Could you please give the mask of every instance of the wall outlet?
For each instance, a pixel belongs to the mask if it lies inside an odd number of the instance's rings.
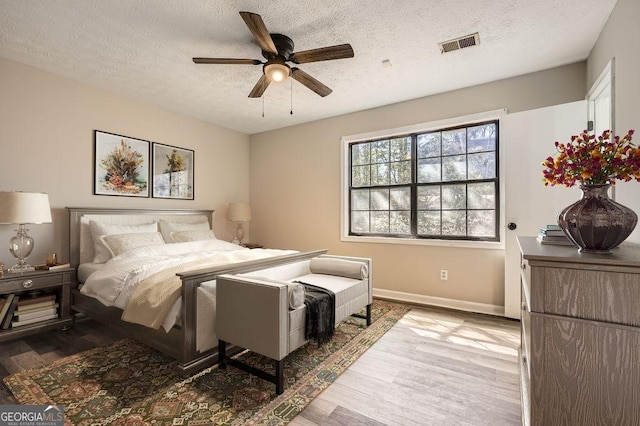
[[[440,272],[440,279],[443,280],[448,280],[448,270],[442,269]]]

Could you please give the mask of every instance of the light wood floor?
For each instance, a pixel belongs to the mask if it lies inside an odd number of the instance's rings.
[[[501,318],[432,308],[414,308],[305,409],[291,424],[300,425],[516,425],[521,423],[517,349],[519,345],[519,322]],[[17,371],[46,365],[56,359],[117,340],[118,336],[92,321],[77,322],[67,333],[55,332],[33,336],[17,341],[4,343],[0,349],[0,378]],[[0,385],[0,404],[15,403],[7,389]]]
[[[519,322],[491,316],[428,308],[414,308],[306,408],[291,424],[297,425],[521,425],[521,414],[517,349],[520,343],[520,327]]]

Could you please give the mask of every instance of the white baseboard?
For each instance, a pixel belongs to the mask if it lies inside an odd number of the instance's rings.
[[[460,300],[428,296],[402,292],[373,288],[373,296],[385,299],[421,305],[435,306],[440,307],[465,311],[469,312],[480,313],[498,316],[504,316],[504,307],[500,306]]]

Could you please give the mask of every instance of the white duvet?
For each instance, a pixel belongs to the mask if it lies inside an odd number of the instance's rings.
[[[213,239],[199,241],[148,246],[133,249],[114,257],[107,262],[98,270],[90,275],[81,289],[81,293],[95,298],[107,306],[114,306],[124,310],[133,291],[138,283],[149,276],[166,268],[182,263],[208,257],[222,251],[244,250],[248,249],[220,240]]]

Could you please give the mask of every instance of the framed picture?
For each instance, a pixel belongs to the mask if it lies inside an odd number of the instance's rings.
[[[153,165],[153,198],[180,199],[194,200],[194,151],[190,150],[161,144],[154,142],[152,151]]]
[[[94,153],[94,195],[109,195],[135,197],[149,197],[149,176],[150,164],[149,160],[150,142],[142,140],[95,130],[94,135],[95,144]]]

